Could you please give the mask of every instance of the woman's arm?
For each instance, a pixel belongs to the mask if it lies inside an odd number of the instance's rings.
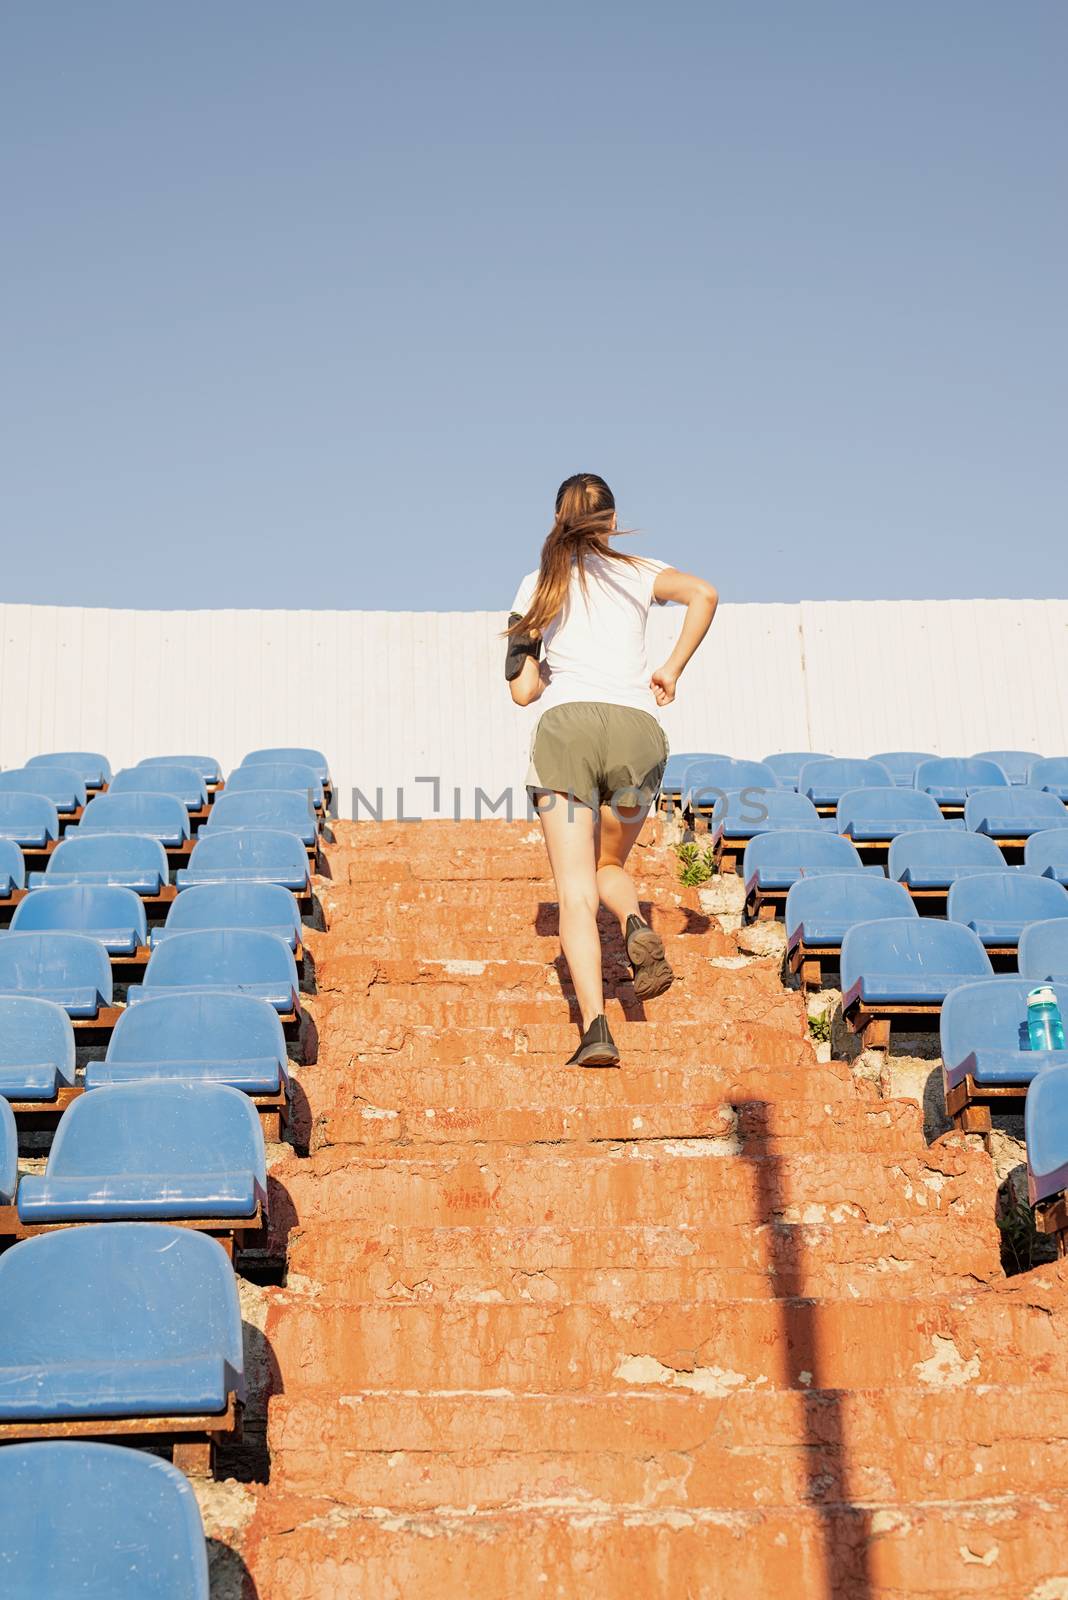
[[[704,580],[668,567],[657,574],[653,589],[654,598],[659,602],[673,602],[685,605],[687,609],[679,637],[667,661],[652,675],[651,684],[658,705],[666,705],[674,701],[677,680],[707,633],[718,607],[718,595],[714,586]]]
[[[539,698],[548,680],[545,664],[527,654],[517,676],[509,680],[509,688],[513,702],[519,706],[528,706]]]

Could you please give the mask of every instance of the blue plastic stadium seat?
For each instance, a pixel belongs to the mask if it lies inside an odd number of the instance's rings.
[[[895,838],[904,833],[952,826],[943,817],[936,801],[930,796],[916,789],[895,786],[849,789],[838,800],[836,812],[838,831],[859,842]]]
[[[83,934],[71,932],[8,932],[0,936],[0,995],[21,995],[54,1001],[73,1018],[90,1019],[112,1003],[112,974],[107,951],[102,943]]]
[[[904,886],[872,874],[849,872],[826,874],[800,880],[791,886],[786,901],[785,918],[789,949],[801,943],[810,948],[839,948],[846,932],[857,924],[889,917],[918,917],[918,911]]]
[[[179,870],[175,879],[180,890],[197,884],[225,882],[277,883],[296,893],[307,893],[310,885],[308,858],[302,839],[296,834],[275,829],[237,828],[217,831],[206,829],[200,834],[190,857],[188,868]]]
[[[295,951],[301,941],[301,922],[295,899],[289,890],[277,884],[233,883],[196,885],[183,890],[171,905],[164,928],[153,932],[150,940],[154,946],[177,934],[221,928],[253,928],[276,934]]]
[[[60,841],[50,856],[46,871],[30,873],[29,882],[32,889],[74,886],[111,886],[129,889],[140,895],[158,896],[168,880],[169,870],[165,851],[158,839],[142,834],[83,833],[75,830]]]
[[[56,752],[33,756],[27,761],[26,766],[54,766],[68,769],[77,773],[87,789],[98,789],[109,782],[111,775],[110,763],[105,756],[97,752]]]
[[[941,1051],[948,1088],[955,1086],[970,1074],[979,1087],[1027,1086],[1039,1070],[1050,1065],[1068,1065],[1068,1051],[1034,1052],[1030,1049],[1027,1021],[1027,996],[1033,985],[1031,980],[1011,976],[970,983],[949,993],[942,1007],[940,1018]],[[1063,1016],[1068,1016],[1068,984],[1055,987]]]
[[[932,795],[940,805],[963,806],[967,797],[972,791],[995,786],[1008,786],[1008,779],[1003,769],[993,762],[974,758],[934,758],[920,764],[915,771],[914,787]]]
[[[671,796],[677,797],[682,793],[684,775],[687,767],[692,763],[706,759],[732,759],[726,756],[711,752],[673,752],[668,756],[662,782],[662,792]]]
[[[1026,840],[1024,855],[1024,867],[1026,871],[1051,878],[1063,885],[1068,887],[1068,833],[1061,827],[1032,833]]]
[[[768,789],[757,795],[741,790],[728,792],[717,804],[714,816],[713,836],[715,840],[744,840],[775,829],[818,829],[825,832],[825,820],[819,816],[811,802],[791,789]]]
[[[916,769],[921,763],[935,758],[932,752],[912,751],[886,751],[873,754],[871,759],[887,767],[891,774],[895,785],[913,788]]]
[[[0,1097],[0,1206],[7,1206],[13,1202],[18,1184],[18,1151],[17,1130],[14,1115],[6,1098]]]
[[[1055,918],[1031,923],[1021,932],[1018,953],[1018,967],[1022,976],[1036,982],[1068,983],[1068,923],[1059,915]],[[1062,1012],[1063,1016],[1068,1020],[1068,1012]]]
[[[757,890],[785,890],[804,877],[831,872],[870,872],[882,876],[880,867],[865,868],[854,845],[838,835],[812,829],[788,830],[772,830],[755,837],[746,844],[743,865],[743,874],[747,896]]]
[[[1063,803],[1068,803],[1068,756],[1041,759],[1032,764],[1027,781],[1031,787],[1045,790],[1056,795]]]
[[[987,947],[1016,946],[1024,929],[1031,923],[1059,917],[1068,918],[1068,891],[1050,879],[1006,869],[1000,872],[967,876],[948,890],[947,919],[969,926]]]
[[[214,757],[200,755],[178,754],[143,758],[137,764],[142,767],[165,766],[191,767],[197,772],[206,784],[215,785],[221,781],[221,765]]]
[[[23,854],[18,845],[12,840],[0,838],[0,900],[9,899],[15,891],[25,887],[25,866]]]
[[[159,763],[122,769],[114,776],[109,786],[109,795],[141,793],[176,796],[189,811],[199,811],[208,801],[207,786],[201,774],[194,767]]]
[[[206,828],[208,833],[237,828],[242,829],[260,827],[296,834],[305,846],[315,845],[319,830],[319,822],[304,793],[268,789],[231,792],[228,785],[214,802]]]
[[[214,990],[242,993],[269,1001],[280,1014],[294,1012],[299,1005],[299,984],[293,952],[283,939],[272,933],[249,929],[217,929],[175,934],[155,947],[149,960],[142,985],[131,985],[126,1000],[131,1007],[162,992]]]
[[[959,924],[929,919],[902,917],[857,924],[847,932],[842,942],[840,966],[844,1010],[858,1001],[870,1006],[939,1004],[951,990],[968,981],[993,975],[989,957],[975,933]]]
[[[102,1061],[88,1062],[84,1086],[91,1091],[108,1084],[140,1082],[157,1078],[224,1083],[253,1095],[276,1095],[289,1085],[286,1044],[278,1014],[266,1001],[240,994],[203,991],[195,994],[181,993],[147,999],[121,1013]]]
[[[168,1462],[133,1449],[108,1444],[70,1440],[38,1440],[31,1443],[9,1445],[0,1450],[0,1593],[8,1600],[141,1600],[209,1600],[209,1570],[203,1526],[194,1493],[184,1474]]]
[[[189,816],[185,805],[175,795],[144,793],[112,794],[107,792],[90,800],[77,827],[81,834],[100,833],[144,834],[157,839],[165,846],[180,847],[190,836]]]
[[[217,1242],[205,1234],[161,1223],[115,1222],[46,1233],[14,1245],[0,1259],[0,1422],[223,1415],[231,1392],[243,1400],[244,1382],[240,1307],[232,1266]]]
[[[1034,763],[1042,759],[1038,752],[1015,750],[990,750],[976,752],[975,759],[991,761],[1002,769],[1011,784],[1025,784],[1029,782],[1029,772]]]
[[[966,828],[997,838],[1018,838],[1051,828],[1068,827],[1068,810],[1056,795],[1024,785],[1018,785],[1008,788],[993,788],[970,794],[966,803],[964,815]]]
[[[56,1003],[33,997],[0,995],[0,1096],[13,1101],[54,1101],[61,1087],[74,1085],[76,1059],[74,1031],[65,1010]]]
[[[763,763],[773,771],[780,785],[787,788],[796,790],[801,769],[807,762],[832,759],[827,752],[803,751],[805,752],[775,752],[763,758]]]
[[[854,759],[830,758],[806,763],[799,774],[798,791],[806,795],[816,805],[836,805],[843,794],[862,787],[894,787],[890,771],[878,762]]]
[[[53,802],[59,815],[68,815],[85,805],[87,796],[86,786],[77,772],[59,767],[39,766],[0,771],[0,792],[29,795],[42,795]]]
[[[247,753],[240,766],[246,766],[277,762],[291,762],[309,766],[315,769],[323,786],[330,786],[332,780],[327,759],[322,751],[307,747],[269,747]]]
[[[227,795],[253,790],[275,790],[296,792],[306,800],[311,796],[311,802],[317,809],[322,809],[324,801],[323,785],[315,768],[303,764],[278,762],[239,767],[229,774],[225,785]]]
[[[57,807],[46,796],[13,792],[0,792],[0,839],[9,839],[25,849],[43,849],[59,836],[59,822]]]
[[[252,1219],[266,1203],[265,1148],[257,1110],[245,1094],[222,1084],[157,1080],[100,1088],[73,1101],[61,1117],[43,1176],[24,1177],[18,1196],[19,1218],[25,1224],[126,1220]]]
[[[1068,1052],[1057,1052],[1066,1058],[1062,1064],[1049,1066],[1037,1072],[1028,1088],[1024,1108],[1024,1119],[1029,1201],[1033,1205],[1059,1194],[1068,1186]]]
[[[772,770],[759,762],[712,756],[700,758],[690,763],[684,771],[682,796],[684,805],[710,807],[716,803],[718,792],[739,791],[747,788],[761,790],[778,788],[778,782]]]
[[[1006,869],[1005,859],[996,843],[987,837],[940,825],[930,830],[904,834],[893,840],[890,846],[888,861],[888,876],[914,889],[944,890],[963,877],[978,873],[986,874]]]
[[[101,942],[109,953],[131,955],[147,943],[147,925],[145,909],[138,895],[128,888],[105,886],[43,887],[28,895],[16,908],[10,930],[17,933],[63,930],[83,933]]]

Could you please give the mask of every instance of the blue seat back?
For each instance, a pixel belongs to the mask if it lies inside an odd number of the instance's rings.
[[[1008,785],[1008,779],[1003,769],[993,762],[976,758],[950,758],[934,758],[920,763],[915,772],[914,783],[916,788],[929,792],[941,803],[962,805],[971,790],[987,787]]]
[[[741,827],[753,833],[774,828],[824,828],[824,823],[810,800],[791,789],[777,788],[764,790],[754,795],[751,790],[728,791],[716,803],[713,816],[716,822]],[[757,816],[760,811],[767,813],[764,817]]]
[[[239,1375],[243,1372],[241,1320],[236,1283],[230,1262],[215,1240],[202,1233],[158,1223],[108,1222],[52,1232],[20,1242],[0,1257],[0,1302],[6,1312],[0,1320],[0,1367],[63,1365],[76,1350],[78,1361],[121,1369],[127,1363],[167,1361],[196,1356],[219,1356]]]
[[[1024,850],[1024,864],[1027,871],[1042,874],[1046,874],[1063,882],[1068,878],[1068,830],[1058,827],[1033,833],[1027,838]]]
[[[843,793],[837,804],[837,820],[842,831],[846,831],[851,823],[860,822],[868,823],[929,822],[932,827],[939,827],[943,821],[937,802],[929,795],[921,791],[900,786],[851,789]]]
[[[981,830],[991,817],[1004,821],[1018,818],[1033,830],[1037,819],[1048,827],[1068,827],[1068,810],[1055,794],[1025,785],[1014,785],[1008,788],[994,787],[969,794],[964,807],[965,826],[971,830]]]
[[[94,989],[106,1005],[111,1003],[112,989],[111,967],[107,951],[99,941],[81,933],[62,931],[38,932],[15,932],[10,930],[0,937],[0,993],[26,993],[32,996],[34,991],[62,989]]]
[[[1009,750],[986,750],[975,753],[975,759],[991,761],[1002,769],[1011,784],[1026,784],[1029,780],[1028,776],[1033,764],[1041,759],[1041,754],[1035,751]]]
[[[1005,860],[995,842],[990,838],[960,830],[941,826],[903,834],[891,841],[888,859],[888,873],[890,878],[901,881],[909,868],[953,870],[964,867],[993,871],[1004,870]]]
[[[9,1445],[0,1450],[0,1591],[7,1600],[57,1600],[61,1597],[111,1600],[209,1600],[209,1570],[203,1526],[193,1489],[181,1471],[157,1457],[111,1444],[65,1440],[37,1440],[31,1443]]]
[[[846,992],[865,975],[930,975],[956,974],[962,978],[991,976],[990,960],[975,933],[959,924],[917,917],[900,917],[858,924],[849,930],[842,942],[840,965],[842,992]]]
[[[267,747],[247,753],[242,761],[240,766],[246,766],[277,762],[292,762],[310,766],[315,769],[321,782],[325,785],[330,783],[330,771],[326,756],[322,751],[308,747]]]
[[[36,766],[0,771],[0,792],[41,795],[51,800],[59,811],[68,812],[85,805],[87,796],[86,786],[76,771],[55,766]]]
[[[9,1205],[14,1201],[18,1180],[18,1147],[17,1130],[14,1115],[6,1099],[0,1098],[0,1207]]]
[[[813,761],[833,759],[828,753],[811,751],[775,752],[763,758],[763,764],[771,769],[781,786],[796,790],[801,769],[806,764]]]
[[[231,792],[228,785],[215,801],[207,825],[207,831],[212,832],[230,828],[247,828],[262,827],[294,833],[305,842],[318,831],[318,820],[304,793],[266,789]]]
[[[1059,916],[1068,918],[1068,892],[1052,879],[1006,869],[1001,871],[961,878],[950,887],[947,905],[947,918],[952,921],[963,923],[1000,921],[1025,924]]]
[[[113,794],[109,791],[90,800],[81,818],[79,830],[86,833],[105,832],[129,834],[142,833],[164,841],[189,838],[190,830],[187,809],[180,799],[170,794],[137,793]]]
[[[913,787],[916,769],[921,763],[935,758],[933,752],[915,751],[895,751],[877,752],[869,758],[882,764],[890,771],[895,785]]]
[[[803,924],[817,922],[822,919],[852,924],[890,917],[918,916],[918,912],[905,887],[873,873],[832,873],[801,879],[790,888],[786,899],[785,920],[788,938],[792,940]]]
[[[159,840],[146,834],[84,833],[79,830],[60,839],[49,859],[45,875],[46,881],[50,874],[98,873],[131,874],[136,877],[158,875],[160,885],[167,883],[169,869],[165,851]]]
[[[108,1044],[106,1059],[112,1063],[189,1062],[275,1058],[284,1069],[288,1060],[283,1028],[277,1012],[268,1002],[252,996],[219,992],[151,996],[121,1013]]]
[[[301,922],[295,899],[288,889],[274,883],[238,883],[193,885],[183,890],[171,905],[165,924],[168,934],[226,928],[259,928],[275,930],[286,926],[299,941],[301,934]]]
[[[852,842],[837,835],[812,829],[794,830],[772,830],[756,836],[746,844],[743,862],[743,876],[747,884],[756,872],[805,874],[864,870],[859,854]]]
[[[671,752],[666,763],[662,783],[664,791],[670,793],[680,793],[686,769],[690,764],[703,759],[731,759],[714,752]]]
[[[25,885],[25,863],[23,853],[13,839],[0,839],[0,899],[8,896],[13,890],[22,889]]]
[[[198,809],[207,804],[208,797],[206,783],[200,772],[193,767],[174,764],[158,763],[125,768],[116,774],[110,783],[108,793],[112,795],[135,793],[165,794],[177,797],[189,809]]]
[[[190,858],[190,869],[206,872],[219,871],[223,873],[229,868],[244,870],[263,870],[287,881],[299,875],[307,875],[308,857],[300,835],[279,829],[247,827],[215,830],[205,829],[200,833]]]
[[[1050,981],[1068,983],[1068,922],[1059,916],[1057,918],[1031,923],[1021,932],[1018,953],[1018,967],[1021,975],[1036,983]],[[1068,1011],[1061,1013],[1068,1024]]]
[[[69,1017],[60,1005],[36,997],[20,995],[0,995],[0,1068],[39,1065],[53,1066],[64,1083],[71,1086],[75,1080],[76,1053],[74,1031]]]
[[[143,767],[167,766],[192,767],[207,784],[217,784],[221,779],[221,765],[214,757],[201,755],[177,754],[142,758],[136,765]]]
[[[195,988],[202,984],[239,986],[254,983],[289,983],[294,991],[299,985],[293,953],[280,936],[260,930],[244,929],[214,929],[178,934],[154,947],[145,974],[145,986],[152,989],[171,987]]]
[[[889,770],[879,762],[856,759],[827,758],[806,763],[798,776],[798,790],[809,797],[815,804],[836,804],[843,793],[862,787],[893,787],[893,781]]]
[[[59,819],[56,805],[44,795],[0,791],[0,836],[17,841],[45,839],[56,840],[59,832]]]
[[[323,803],[323,785],[315,769],[305,764],[276,762],[236,768],[226,779],[225,795],[260,789],[298,792],[307,800],[310,793],[312,805],[321,807]]]
[[[47,1161],[48,1178],[114,1177],[151,1172],[163,1175],[253,1172],[262,1190],[266,1190],[265,1148],[258,1112],[248,1096],[224,1084],[157,1080],[141,1083],[101,1087],[74,1100],[61,1117]]]
[[[147,941],[147,919],[142,901],[132,890],[114,886],[93,885],[35,889],[15,910],[11,925],[12,932],[41,932],[63,930],[86,933],[91,937],[103,937],[103,930],[129,929],[135,933],[137,945],[144,946]]]
[[[717,798],[716,791],[739,791],[746,788],[769,789],[778,787],[778,781],[770,767],[759,762],[712,756],[699,758],[688,765],[684,771],[682,792],[684,802],[695,805],[711,806]]]
[[[1031,787],[1044,789],[1056,795],[1063,802],[1068,802],[1068,757],[1043,758],[1033,763],[1027,780]]]
[[[966,985],[951,991],[943,1002],[940,1018],[941,1053],[947,1068],[957,1066],[975,1051],[1022,1052],[1031,1059],[1027,1018],[1027,997],[1034,984],[1032,980],[1014,976],[1004,976]],[[1068,1019],[1068,985],[1054,985],[1063,1015]]]
[[[89,788],[97,788],[111,779],[111,767],[107,758],[101,753],[80,751],[46,753],[33,756],[26,763],[27,767],[52,766],[68,769],[77,773],[83,783]]]

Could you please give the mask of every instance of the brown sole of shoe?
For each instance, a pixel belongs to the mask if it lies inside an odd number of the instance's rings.
[[[618,1066],[620,1061],[619,1052],[614,1047],[601,1044],[591,1044],[584,1052],[580,1049],[574,1056],[567,1061],[566,1065],[578,1065],[584,1067],[609,1067]]]
[[[633,970],[633,986],[636,997],[640,1000],[652,999],[665,992],[674,980],[674,973],[666,959],[662,939],[652,928],[637,930],[627,942],[627,951]]]

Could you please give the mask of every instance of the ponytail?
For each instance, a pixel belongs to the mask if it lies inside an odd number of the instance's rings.
[[[634,566],[639,558],[614,550],[607,542],[614,530],[615,499],[607,483],[596,474],[580,473],[566,479],[557,493],[555,520],[543,546],[537,583],[527,613],[511,622],[507,632],[511,637],[540,635],[564,605],[570,584],[573,564],[577,564],[579,582],[585,594],[587,584],[585,561],[591,554]]]

